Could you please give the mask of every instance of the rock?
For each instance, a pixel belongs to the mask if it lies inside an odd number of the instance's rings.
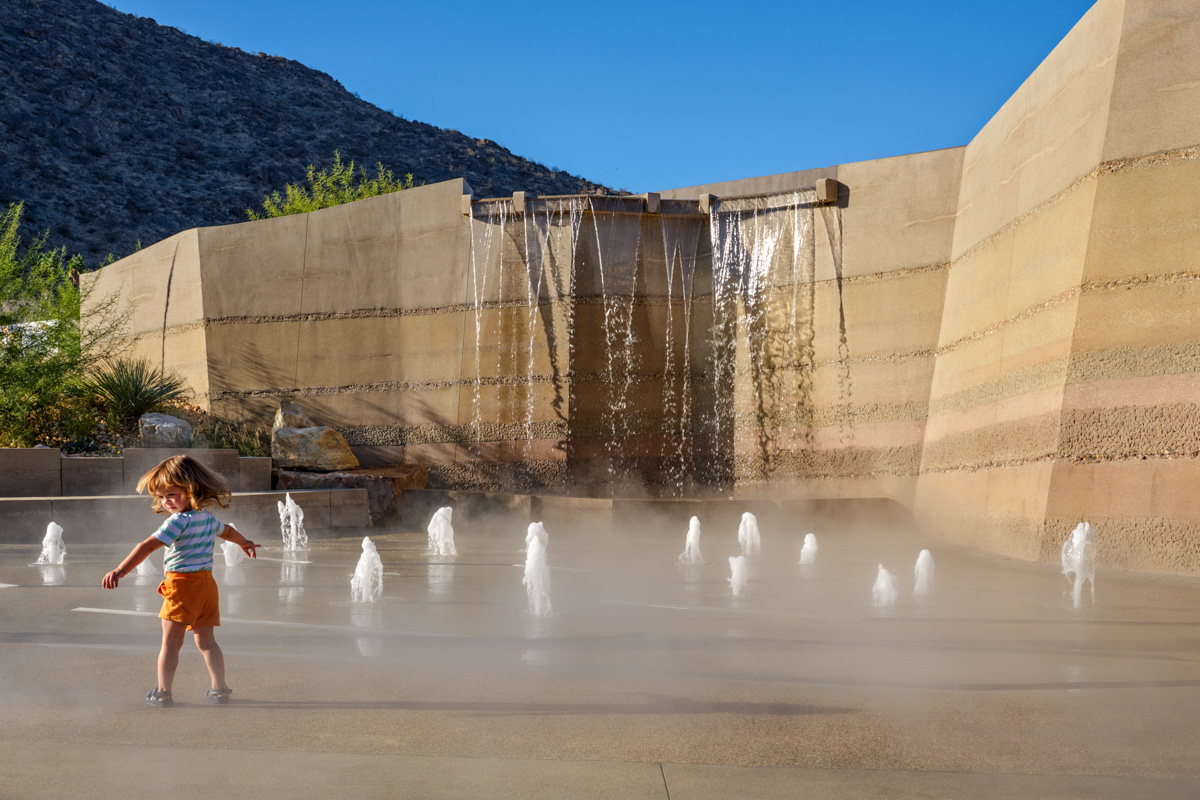
[[[173,416],[157,413],[146,413],[139,418],[139,431],[143,447],[148,448],[173,447],[190,447],[192,443],[192,428],[190,424],[183,420]]]
[[[359,463],[343,436],[333,428],[321,426],[295,428],[283,427],[272,432],[272,457],[274,467],[278,469],[296,469],[326,472],[337,470],[358,468]]]
[[[276,413],[272,430],[278,430],[282,428],[299,428],[316,427],[316,423],[304,413],[298,404],[286,401],[282,401]]]

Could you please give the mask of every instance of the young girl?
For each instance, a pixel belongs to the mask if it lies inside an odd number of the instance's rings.
[[[191,630],[210,674],[212,688],[206,693],[206,700],[215,703],[227,703],[232,692],[225,684],[223,652],[214,638],[214,627],[219,625],[218,590],[212,575],[214,545],[217,537],[237,544],[250,557],[255,558],[257,546],[229,525],[224,525],[203,508],[212,503],[227,507],[231,495],[225,479],[188,456],[176,456],[165,460],[145,474],[137,485],[137,492],[145,490],[152,496],[155,512],[172,514],[154,534],[136,546],[118,567],[104,576],[102,586],[107,589],[117,588],[118,582],[154,551],[165,546],[164,563],[165,579],[157,589],[164,599],[159,616],[162,621],[162,642],[158,660],[158,684],[146,696],[146,703],[159,708],[173,704],[171,688],[186,630]]]

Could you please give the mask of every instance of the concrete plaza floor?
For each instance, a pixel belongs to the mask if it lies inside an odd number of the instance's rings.
[[[428,557],[424,533],[373,535],[386,569],[383,600],[367,607],[350,603],[349,582],[360,551],[360,539],[316,540],[304,554],[264,548],[260,561],[230,569],[216,556],[224,619],[218,632],[235,695],[227,707],[205,704],[206,671],[190,640],[185,646],[169,710],[146,707],[142,697],[153,685],[159,635],[157,577],[128,577],[116,591],[100,589],[100,578],[129,548],[83,544],[67,530],[65,566],[34,567],[39,545],[0,545],[0,770],[0,798],[161,797],[550,798],[1101,798],[1200,797],[1200,579],[1101,571],[1094,604],[1075,611],[1057,569],[938,543],[909,531],[830,523],[779,530],[766,527],[745,595],[730,595],[728,557],[737,553],[736,531],[707,526],[700,542],[707,564],[688,568],[673,563],[684,545],[685,522],[645,530],[597,531],[548,523],[554,614],[545,620],[529,616],[522,582],[524,528],[457,531],[458,557]],[[870,590],[880,562],[898,576],[902,595],[894,609],[873,609]],[[938,565],[931,597],[912,597],[912,568],[921,547],[931,549]],[[797,565],[803,533],[815,530],[821,549],[813,568]]]

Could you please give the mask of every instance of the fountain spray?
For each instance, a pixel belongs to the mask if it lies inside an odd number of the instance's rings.
[[[1095,602],[1095,588],[1094,583],[1096,559],[1096,546],[1095,531],[1086,520],[1077,525],[1062,547],[1062,571],[1064,576],[1073,581],[1073,607],[1077,609],[1081,607],[1083,582],[1090,581],[1093,606]]]
[[[526,540],[527,553],[523,583],[527,591],[530,615],[537,617],[549,617],[552,612],[550,597],[550,570],[546,559],[548,536],[541,521],[529,524]]]
[[[356,566],[355,572],[351,580],[351,596],[352,602],[361,604],[374,603],[382,596],[383,569],[381,559],[374,544],[368,537],[364,537],[362,544],[362,553]]]
[[[677,559],[678,563],[689,565],[699,565],[705,563],[699,547],[699,541],[701,533],[701,526],[698,517],[692,516],[689,523],[689,529],[686,536],[685,550]]]
[[[302,508],[292,500],[289,493],[285,493],[285,501],[277,503],[281,524],[281,531],[284,551],[300,551],[308,549],[308,541],[303,522],[304,516]]]
[[[747,575],[747,565],[745,556],[733,556],[729,558],[731,570],[731,576],[729,580],[731,591],[734,597],[740,597],[745,591],[748,582]]]
[[[799,565],[811,565],[815,563],[818,547],[815,534],[811,533],[806,533],[801,551]]]
[[[453,508],[449,506],[445,506],[438,509],[433,516],[427,528],[428,536],[428,552],[433,555],[444,556],[457,556],[454,540],[454,530],[451,523]]]
[[[922,549],[915,564],[914,571],[915,578],[914,595],[921,596],[930,594],[932,590],[932,584],[935,568],[933,557],[928,549]]]
[[[743,555],[761,554],[761,541],[756,516],[750,512],[745,512],[742,516],[738,532],[738,538]]]
[[[877,577],[872,589],[873,605],[877,607],[890,607],[895,605],[899,593],[897,581],[895,576],[879,564]]]
[[[63,528],[54,522],[50,522],[47,527],[46,533],[43,540],[41,552],[36,562],[37,565],[63,565],[66,552],[63,540]]]

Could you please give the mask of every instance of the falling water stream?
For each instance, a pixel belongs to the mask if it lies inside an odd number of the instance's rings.
[[[779,454],[811,440],[815,289],[814,191],[800,190],[780,194],[715,200],[707,217],[693,200],[663,200],[657,213],[646,212],[643,197],[572,197],[529,199],[518,209],[510,199],[478,201],[471,205],[470,302],[475,331],[474,376],[463,376],[473,388],[469,433],[478,485],[552,484],[564,476],[544,464],[556,448],[566,452],[566,469],[583,470],[592,480],[615,488],[625,482],[658,486],[668,495],[686,496],[694,483],[728,487],[734,480],[767,478],[780,466]],[[508,451],[507,477],[483,475],[496,461],[482,455]],[[827,228],[841,217],[826,215]]]
[[[738,465],[740,479],[768,479],[777,467],[781,432],[801,433],[807,440],[811,414],[815,301],[815,241],[812,235],[814,196],[810,190],[776,195],[718,200],[710,216],[710,239],[713,247],[712,332],[712,370],[721,400],[711,422],[717,439],[733,437],[735,429],[753,429],[755,436],[753,454],[748,452]],[[738,420],[738,409],[748,409],[753,418]]]

